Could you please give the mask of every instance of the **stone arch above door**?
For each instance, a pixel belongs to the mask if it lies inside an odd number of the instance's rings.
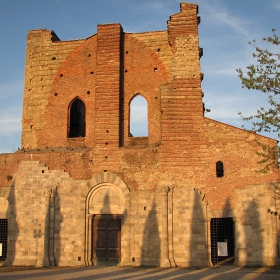
[[[124,210],[124,197],[120,189],[114,185],[113,185],[109,183],[105,183],[98,185],[91,191],[87,201],[88,202],[87,209],[88,209],[87,213],[90,214],[123,214]]]
[[[90,183],[90,190],[87,196],[86,203],[86,214],[123,214],[124,210],[125,199],[125,195],[129,193],[129,190],[127,186],[120,177],[110,172],[104,172],[97,174],[91,178]]]

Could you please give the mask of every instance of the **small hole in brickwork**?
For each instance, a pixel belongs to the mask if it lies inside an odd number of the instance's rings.
[[[90,94],[90,91],[87,91],[87,94]]]
[[[44,173],[44,170],[42,170],[42,173]]]
[[[34,128],[33,127],[33,125],[30,125],[30,129]]]
[[[126,55],[127,54],[130,52],[126,51]]]
[[[146,210],[146,206],[145,205],[144,210]]]
[[[79,255],[78,257],[78,261],[81,261],[81,257]]]
[[[109,158],[107,157],[109,156],[105,156],[105,159]]]
[[[94,72],[92,71],[91,70],[90,75],[94,75]]]
[[[56,57],[52,57],[52,60],[56,60]]]
[[[127,71],[129,70],[125,70],[125,73],[129,72]]]
[[[135,258],[133,256],[132,261],[133,262],[135,262]]]
[[[105,142],[105,145],[108,145],[108,142]]]
[[[60,77],[63,77],[63,74],[60,74]]]
[[[91,54],[88,54],[88,57],[91,57]]]
[[[104,172],[107,172],[107,170],[104,170]]]
[[[157,97],[154,98],[157,99]]]
[[[159,52],[161,49],[159,47],[157,51]]]
[[[54,93],[54,96],[57,96],[58,94],[59,93]]]
[[[158,70],[159,69],[155,67],[154,70],[154,72],[157,72]]]

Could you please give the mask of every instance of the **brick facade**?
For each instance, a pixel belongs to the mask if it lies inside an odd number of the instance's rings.
[[[118,253],[117,263],[122,265],[189,266],[205,266],[215,264],[221,260],[213,250],[212,219],[231,219],[235,225],[232,231],[235,265],[275,264],[278,260],[280,222],[276,213],[278,196],[272,196],[278,188],[279,170],[273,167],[265,174],[256,172],[262,168],[257,153],[261,151],[260,143],[274,147],[278,143],[271,139],[206,118],[202,98],[200,60],[202,52],[199,46],[198,27],[199,21],[197,5],[181,3],[179,13],[171,16],[167,23],[167,30],[136,34],[124,32],[120,24],[99,25],[95,34],[85,40],[61,41],[52,30],[29,30],[27,41],[22,128],[22,148],[13,154],[0,154],[0,196],[1,200],[0,218],[9,220],[7,265],[87,265],[98,264],[97,248],[102,242],[95,237],[99,221],[116,226],[120,220],[119,244],[114,247]],[[148,105],[148,137],[133,137],[130,133],[130,103],[137,94],[144,97]],[[78,109],[83,129],[77,137],[69,137],[72,126],[71,111],[77,99],[82,109]],[[217,176],[216,163],[223,162],[223,176]],[[116,232],[108,226],[108,233],[114,241]]]

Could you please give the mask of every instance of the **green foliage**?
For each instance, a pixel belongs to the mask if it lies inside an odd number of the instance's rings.
[[[243,71],[241,68],[237,69],[238,75],[241,80],[243,88],[251,89],[260,91],[267,95],[268,104],[267,108],[263,107],[257,110],[257,113],[248,117],[244,117],[241,112],[240,114],[245,121],[252,121],[252,131],[259,132],[277,133],[280,138],[280,98],[280,52],[275,52],[259,48],[256,44],[256,39],[248,43],[254,48],[253,56],[256,60],[257,63],[247,66],[247,71]],[[272,35],[262,40],[267,43],[270,48],[275,50],[280,44],[279,38],[276,34],[274,29],[272,29]],[[268,161],[267,157],[271,158],[275,158],[275,150],[272,155],[269,155],[269,149],[265,149],[265,153],[261,153],[264,159],[262,162]],[[263,150],[264,146],[262,146]]]

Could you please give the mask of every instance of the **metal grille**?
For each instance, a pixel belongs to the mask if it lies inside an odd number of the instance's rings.
[[[234,258],[234,226],[233,219],[231,218],[212,218],[211,221],[211,258],[213,265],[214,265],[221,262],[228,261],[232,261]],[[218,248],[218,242],[222,242],[219,245],[224,245],[226,249],[222,254]]]
[[[7,256],[7,248],[8,230],[8,220],[6,219],[0,219],[0,261],[2,261],[6,260]]]

